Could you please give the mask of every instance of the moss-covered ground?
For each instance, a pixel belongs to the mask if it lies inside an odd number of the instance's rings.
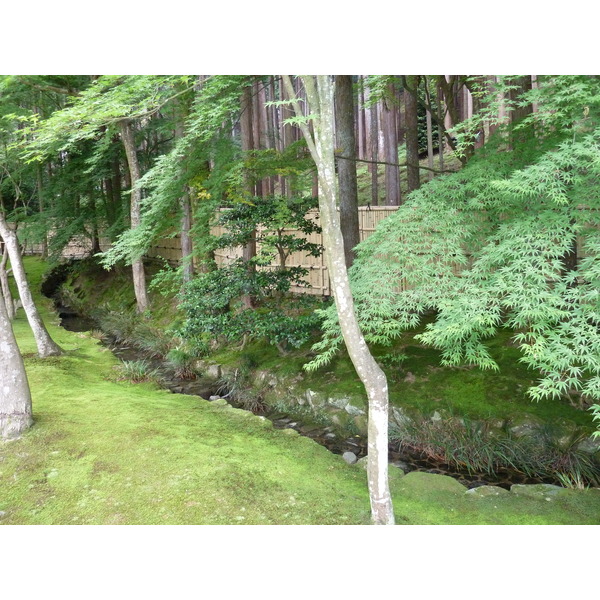
[[[42,360],[35,357],[35,345],[21,310],[14,326],[26,363],[33,399],[35,425],[19,440],[0,444],[0,524],[365,524],[370,520],[365,470],[349,465],[309,439],[273,429],[267,422],[246,412],[219,406],[196,397],[171,394],[146,384],[118,383],[110,375],[117,360],[88,334],[71,333],[61,329],[48,301],[37,298],[50,332],[67,353],[61,357]],[[600,516],[600,494],[595,491],[570,491],[548,502],[509,495],[491,499],[474,498],[446,484],[446,478],[402,477],[392,468],[391,485],[397,522],[401,524],[597,524]],[[38,290],[45,266],[35,258],[27,260],[27,270],[33,289]]]

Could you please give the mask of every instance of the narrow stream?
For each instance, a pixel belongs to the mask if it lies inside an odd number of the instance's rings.
[[[552,481],[530,478],[518,472],[509,472],[493,474],[473,474],[458,471],[450,465],[435,462],[400,447],[397,442],[390,442],[389,455],[390,464],[397,466],[408,472],[416,470],[451,476],[469,488],[485,485],[495,485],[509,489],[513,483],[557,483]],[[297,419],[281,412],[269,411],[263,415],[273,422],[273,426],[278,429],[293,428],[300,434],[309,437],[332,452],[340,455],[346,452],[352,452],[359,459],[367,455],[367,439],[361,436],[341,437],[333,427],[325,427],[319,424]],[[161,385],[173,393],[196,395],[208,400],[218,394],[214,381],[200,378],[193,380],[177,378],[167,367],[164,361],[150,357],[142,351],[134,347],[116,343],[107,336],[102,341],[121,361],[146,360],[159,371],[161,378]],[[61,325],[67,330],[77,332],[88,331],[99,328],[94,320],[79,315],[68,307],[56,302],[56,308],[61,320]]]

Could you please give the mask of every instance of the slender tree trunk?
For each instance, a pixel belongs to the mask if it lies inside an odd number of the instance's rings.
[[[39,356],[43,358],[50,356],[57,356],[62,354],[62,350],[51,338],[38,312],[29,288],[24,268],[17,238],[15,232],[10,229],[1,210],[0,211],[0,234],[7,248],[12,269],[23,307],[25,311],[36,342]]]
[[[394,106],[393,102],[394,92],[390,85],[389,96],[382,104],[382,115],[383,129],[385,141],[385,159],[386,163],[385,168],[386,205],[391,206],[400,206],[401,200],[400,183],[398,161],[398,145]]]
[[[16,311],[9,285],[7,266],[8,262],[8,250],[6,244],[3,244],[3,249],[2,258],[0,261],[0,292],[1,292],[5,302],[7,315],[10,321],[14,319]]]
[[[42,214],[44,213],[44,204],[43,187],[42,168],[42,164],[36,163],[36,179],[38,195],[39,213]],[[48,256],[48,247],[47,234],[45,231],[42,243],[42,251],[41,256],[44,261]]]
[[[130,120],[127,119],[120,122],[120,131],[127,158],[129,168],[131,192],[130,209],[131,229],[135,229],[140,225],[141,219],[141,191],[136,188],[136,184],[140,177],[140,171],[135,144],[133,128]],[[149,307],[149,303],[147,294],[145,274],[143,262],[143,257],[138,257],[132,263],[133,281],[138,313],[144,313]]]
[[[345,75],[337,75],[336,79],[335,92],[335,103],[337,146],[342,157],[347,157],[338,160],[339,202],[341,229],[344,240],[345,256],[347,268],[351,266],[355,257],[354,249],[360,241],[358,206],[358,192],[356,166],[356,144],[355,140],[354,105],[352,77]]]
[[[430,110],[431,104],[432,106],[429,90],[429,82],[425,77],[425,90],[427,102],[426,115],[427,141],[428,167],[431,169],[428,174],[428,179],[432,180],[434,175],[433,170],[433,140],[432,119],[432,115]]]
[[[5,300],[3,295],[0,299],[0,439],[14,439],[20,437],[21,433],[32,425],[32,405],[29,385],[24,365],[5,306]],[[5,299],[7,305],[10,299]]]
[[[370,149],[370,157],[372,162],[371,167],[371,203],[374,207],[378,205],[378,139],[378,114],[377,103],[373,103],[370,108],[370,133],[369,137]]]
[[[419,165],[418,130],[418,104],[417,91],[419,79],[418,76],[408,75],[405,78],[405,102],[406,124],[406,145],[407,167],[407,190],[409,193],[419,188],[420,184]]]
[[[317,87],[312,76],[302,77],[314,120],[314,139],[305,123],[300,125],[318,169],[320,191],[319,196],[319,205],[324,244],[327,252],[329,271],[342,333],[350,357],[367,393],[369,405],[368,444],[368,477],[372,519],[375,524],[394,524],[394,515],[388,481],[388,389],[386,376],[373,358],[364,339],[357,320],[345,262],[344,245],[336,203],[337,197],[334,150],[334,86],[330,76],[317,76]],[[291,97],[293,93],[291,79],[285,75],[285,83]],[[301,111],[299,103],[295,100],[294,107],[297,114]]]
[[[189,190],[189,186],[185,185],[185,190],[180,199],[181,218],[180,225],[180,235],[183,273],[182,278],[184,286],[192,280],[194,271],[193,258],[193,242],[190,234],[192,225],[192,210]],[[179,112],[175,129],[175,139],[181,139],[184,135],[184,120],[188,114],[188,107],[183,99],[179,105]]]
[[[442,96],[441,88],[440,88],[439,83],[436,87],[437,95],[437,104],[438,126],[438,136],[439,170],[442,171],[444,170],[444,134],[443,119]]]
[[[240,121],[242,150],[248,152],[254,148],[253,125],[253,113],[252,88],[248,86],[244,88],[242,99],[242,112]],[[255,268],[253,260],[256,256],[256,231],[252,231],[251,238],[243,248],[243,259],[251,273]],[[243,305],[247,308],[252,308],[253,304],[252,299],[250,295],[245,295],[242,299]],[[255,188],[252,182],[248,180],[246,182],[246,191],[251,196],[255,196]]]

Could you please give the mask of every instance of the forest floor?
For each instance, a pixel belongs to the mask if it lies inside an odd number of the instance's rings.
[[[22,310],[13,325],[25,360],[33,398],[34,426],[19,440],[0,444],[0,524],[365,524],[370,521],[366,473],[360,466],[351,466],[311,440],[289,431],[273,429],[269,422],[244,411],[216,405],[198,397],[169,393],[150,384],[132,384],[115,380],[116,358],[90,335],[62,330],[50,302],[38,293],[45,266],[38,259],[28,258],[26,264],[29,280],[50,333],[65,351],[64,356],[42,360],[36,357],[35,345]],[[599,490],[567,490],[548,501],[509,494],[481,499],[464,493],[458,483],[446,477],[411,473],[403,478],[400,471],[392,467],[390,480],[397,522],[401,524],[597,524],[600,511]]]

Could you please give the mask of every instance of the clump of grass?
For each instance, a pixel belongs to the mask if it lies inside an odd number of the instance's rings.
[[[102,309],[96,312],[95,317],[99,323],[102,330],[114,338],[117,343],[132,343],[134,330],[135,330],[137,318],[133,311],[117,312]]]
[[[163,358],[167,356],[173,347],[174,342],[172,338],[159,329],[148,325],[144,323],[138,323],[133,329],[130,340],[132,344],[144,351],[149,356],[155,358]]]
[[[105,338],[105,334],[102,330],[96,329],[92,329],[89,333],[90,337],[99,341],[101,341]]]
[[[521,472],[529,477],[555,481],[565,487],[581,489],[600,482],[600,467],[594,458],[576,447],[584,434],[575,432],[566,442],[553,430],[547,426],[540,426],[529,435],[517,438],[507,431],[500,435],[491,432],[486,424],[451,418],[438,421],[422,420],[405,425],[402,432],[391,428],[390,438],[399,442],[400,446],[438,462],[453,466],[459,470],[464,470],[471,474],[480,473],[492,474],[502,470]]]
[[[166,357],[167,363],[173,370],[176,377],[183,379],[196,379],[198,374],[193,364],[195,357],[184,349],[181,347],[170,349]]]
[[[117,371],[118,371],[117,380],[125,381],[129,381],[133,383],[150,382],[158,382],[160,377],[157,369],[152,367],[147,360],[138,360],[134,361],[122,361],[122,364],[118,366]]]
[[[251,370],[246,366],[242,366],[232,372],[223,374],[217,383],[217,393],[232,400],[237,405],[256,414],[263,414],[267,409],[267,404],[265,398],[265,389],[254,386],[250,380],[250,374]]]

